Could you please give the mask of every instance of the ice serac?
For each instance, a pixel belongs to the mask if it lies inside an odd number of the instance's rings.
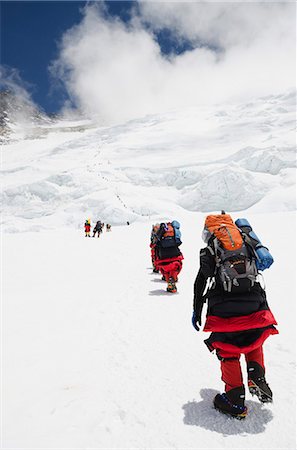
[[[264,197],[274,184],[274,180],[270,180],[270,177],[260,177],[238,167],[230,167],[226,166],[212,172],[195,185],[189,189],[185,189],[185,194],[181,197],[180,204],[186,209],[193,211],[201,211],[205,212],[222,209],[232,211],[246,210],[255,204]]]

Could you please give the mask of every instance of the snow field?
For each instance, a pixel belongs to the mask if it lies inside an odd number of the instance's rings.
[[[79,121],[71,123],[61,121],[47,128],[45,135],[29,135],[26,139],[16,138],[2,147],[2,173],[3,178],[2,201],[3,206],[2,225],[4,230],[12,233],[70,227],[79,228],[83,216],[99,217],[105,222],[122,225],[128,221],[147,221],[155,215],[180,213],[184,210],[205,212],[224,208],[229,211],[244,210],[249,208],[251,212],[276,211],[296,211],[295,92],[256,99],[246,104],[231,104],[194,108],[147,116],[117,126],[105,127]]]
[[[224,388],[220,378],[219,360],[207,350],[203,341],[209,334],[195,331],[191,324],[193,285],[198,268],[199,249],[203,246],[200,236],[205,214],[185,213],[166,218],[181,221],[184,262],[178,285],[178,293],[174,295],[165,292],[166,285],[151,269],[149,242],[151,222],[116,227],[99,238],[85,238],[83,231],[62,229],[37,233],[4,234],[3,238],[2,379],[3,448],[40,449],[44,448],[153,449],[242,448],[247,449],[270,448],[295,449],[295,265],[294,241],[295,231],[295,213],[262,214],[234,213],[234,217],[247,217],[262,241],[269,247],[275,259],[274,265],[264,273],[269,304],[278,321],[280,334],[269,338],[264,346],[268,381],[274,393],[274,405],[263,406],[247,393],[248,418],[244,421],[236,421],[220,414],[212,408],[212,398]]]

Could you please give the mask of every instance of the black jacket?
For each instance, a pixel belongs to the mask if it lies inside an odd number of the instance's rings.
[[[102,229],[102,224],[101,222],[97,222],[95,226],[93,231],[100,231],[101,233]]]
[[[194,285],[194,298],[193,307],[195,312],[200,312],[206,299],[208,303],[207,315],[217,316],[224,318],[251,314],[262,309],[268,309],[265,292],[259,283],[257,282],[247,292],[235,293],[226,292],[220,282],[219,278],[215,276],[215,259],[207,247],[200,251],[200,267]],[[207,280],[214,277],[215,283],[215,288],[208,288],[205,294],[204,293],[207,284]]]

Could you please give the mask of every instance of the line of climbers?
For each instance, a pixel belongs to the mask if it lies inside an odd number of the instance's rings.
[[[222,380],[225,384],[225,392],[214,397],[214,407],[221,412],[240,419],[246,418],[247,413],[245,402],[245,388],[240,363],[240,355],[244,355],[247,366],[248,389],[252,395],[256,395],[262,403],[272,402],[273,394],[265,378],[265,370],[263,350],[264,341],[271,335],[279,333],[275,327],[277,323],[268,305],[261,272],[271,266],[273,259],[268,249],[261,242],[246,219],[237,219],[234,224],[230,214],[223,213],[206,216],[202,237],[207,246],[200,251],[200,267],[194,285],[194,294],[192,324],[198,332],[201,326],[203,305],[207,302],[206,322],[203,329],[204,332],[211,332],[210,336],[204,341],[210,352],[215,351],[220,363]],[[181,242],[180,226],[177,221],[152,225],[150,246],[153,271],[158,274],[159,270],[167,282],[167,292],[176,292],[177,275],[181,271],[183,256],[179,249]]]
[[[99,220],[98,220],[95,225],[93,229],[93,235],[92,237],[96,237],[96,233],[98,235],[98,239],[99,238],[104,229],[104,225],[106,227],[106,231],[109,232],[111,231],[111,225],[109,224],[105,224]],[[85,222],[84,227],[85,233],[85,237],[91,237],[90,235],[91,229],[91,220],[89,219],[88,218]]]

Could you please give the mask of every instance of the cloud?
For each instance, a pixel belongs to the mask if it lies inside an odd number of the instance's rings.
[[[131,20],[127,23],[109,15],[103,4],[87,6],[80,24],[67,31],[61,40],[59,57],[51,66],[51,72],[64,83],[70,97],[87,115],[99,117],[106,124],[120,122],[152,113],[162,112],[183,107],[250,98],[254,96],[273,94],[295,87],[295,5],[290,3],[256,3],[240,4],[228,3],[140,2],[132,15]],[[188,50],[180,54],[163,54],[157,39],[160,31],[170,34],[177,41],[188,42]]]
[[[187,38],[198,45],[204,43],[226,50],[235,46],[251,46],[258,40],[270,37],[280,38],[284,32],[293,33],[295,28],[295,21],[290,15],[294,10],[294,5],[277,3],[229,2],[206,2],[202,3],[176,2],[155,2],[140,2],[141,19],[147,22],[154,30],[165,28],[172,30],[179,36]]]

